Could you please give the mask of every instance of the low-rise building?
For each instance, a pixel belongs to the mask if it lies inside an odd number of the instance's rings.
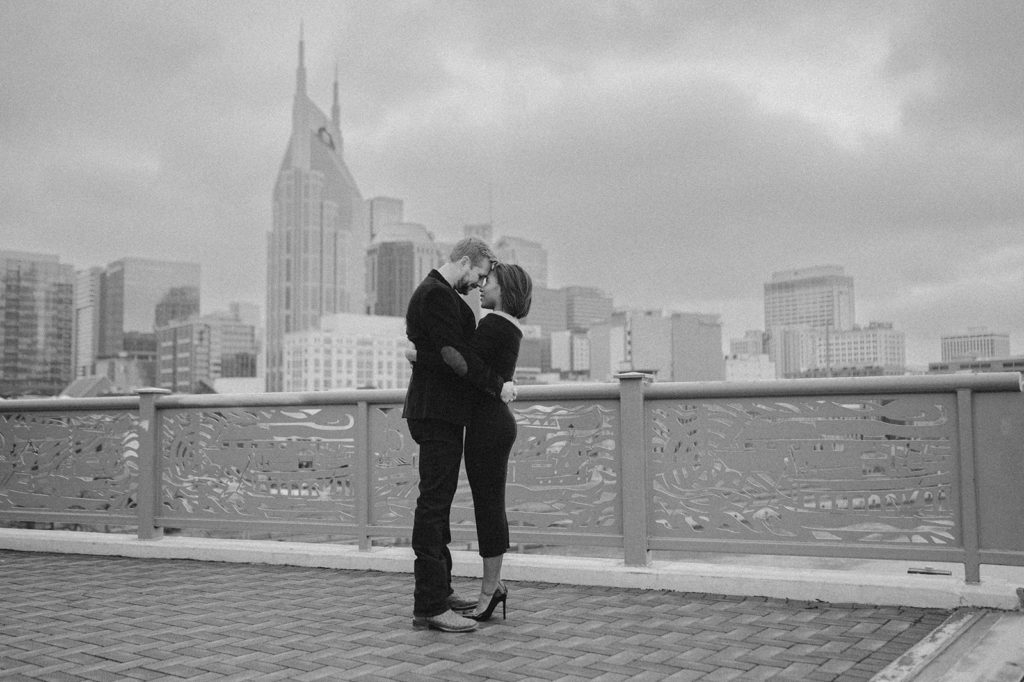
[[[232,313],[219,313],[170,322],[156,329],[157,347],[157,386],[176,392],[190,393],[207,391],[218,378],[252,378],[258,375],[258,345],[255,326],[239,319],[237,309]]]
[[[320,329],[286,334],[283,347],[284,391],[315,391],[360,388],[407,388],[411,375],[411,365],[405,356],[405,350],[413,347],[405,335],[405,317],[336,314],[323,317]]]
[[[733,354],[725,357],[725,380],[731,382],[743,382],[768,381],[776,379],[776,368],[768,354],[762,353],[758,354]]]
[[[1006,358],[1010,356],[1010,341],[1008,332],[991,332],[985,327],[970,327],[966,333],[945,335],[941,336],[941,362],[987,358]]]
[[[775,364],[779,378],[793,378],[845,376],[900,375],[905,374],[905,333],[894,328],[891,322],[873,322],[865,327],[856,326],[852,329],[838,330],[827,327],[778,327],[770,330],[771,359]]]
[[[624,371],[634,371],[652,374],[659,381],[720,381],[725,379],[725,365],[722,354],[721,323],[717,315],[698,313],[686,313],[656,309],[621,311],[614,313],[608,323],[595,326],[589,331],[591,380],[610,381],[617,374]]]
[[[994,372],[1019,372],[1024,373],[1024,355],[996,358],[962,359],[932,363],[928,364],[928,374],[969,373]]]

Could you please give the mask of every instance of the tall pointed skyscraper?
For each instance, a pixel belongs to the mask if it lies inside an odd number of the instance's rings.
[[[333,100],[330,119],[307,97],[304,58],[304,41],[300,35],[296,93],[294,99],[291,137],[275,185],[273,201],[273,228],[268,237],[267,308],[267,391],[283,391],[282,354],[285,333],[318,329],[322,316],[337,313],[365,313],[364,263],[369,231],[365,208],[360,192],[343,159],[343,142],[340,126],[337,73],[333,85]]]

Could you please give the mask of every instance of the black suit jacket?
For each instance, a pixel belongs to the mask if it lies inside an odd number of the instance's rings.
[[[464,426],[469,421],[475,396],[471,386],[478,387],[490,396],[499,396],[504,381],[500,376],[484,364],[468,344],[476,329],[476,319],[472,310],[437,270],[432,270],[412,294],[406,316],[406,335],[414,345],[418,355],[443,356],[452,366],[430,363],[414,363],[402,416],[407,419],[436,419]],[[452,350],[456,351],[457,362],[450,362]]]

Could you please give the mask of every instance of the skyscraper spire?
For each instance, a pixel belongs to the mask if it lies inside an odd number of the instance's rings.
[[[333,102],[331,111],[331,115],[333,126],[340,131],[340,112],[339,99],[338,76],[338,64],[336,60],[333,87]]]
[[[299,60],[297,72],[297,92],[301,94],[306,94],[306,72],[304,64],[304,22],[300,22]]]
[[[353,177],[344,162],[340,128],[338,69],[336,65],[333,108],[330,112],[322,111],[306,93],[304,25],[299,39],[298,89],[294,96],[291,133],[275,184],[273,199],[273,230],[268,234],[266,372],[268,390],[282,391],[288,386],[289,364],[285,355],[284,338],[286,333],[318,329],[322,317],[337,313],[366,313],[365,261],[370,229],[364,218],[364,202]]]

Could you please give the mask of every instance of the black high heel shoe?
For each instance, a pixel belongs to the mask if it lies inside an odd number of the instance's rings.
[[[498,586],[492,594],[487,606],[482,612],[470,614],[465,616],[479,622],[486,621],[490,619],[499,601],[502,606],[502,618],[506,620],[506,602],[508,594],[508,590],[500,580]]]

